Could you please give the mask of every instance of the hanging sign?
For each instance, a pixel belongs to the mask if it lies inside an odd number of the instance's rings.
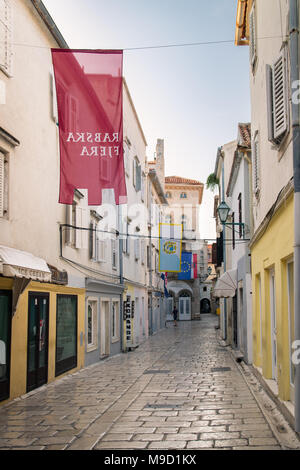
[[[115,199],[116,204],[127,203],[123,156],[123,123],[122,82],[123,51],[113,50],[102,51],[59,49],[52,49],[52,56],[55,78],[58,112],[59,137],[60,149],[60,183],[59,202],[65,204],[72,204],[75,189],[88,189],[88,205],[100,205],[102,201],[102,189],[114,189]]]

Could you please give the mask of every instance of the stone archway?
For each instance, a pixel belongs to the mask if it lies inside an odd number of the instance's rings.
[[[211,313],[211,304],[209,299],[205,298],[202,298],[200,302],[200,313]]]

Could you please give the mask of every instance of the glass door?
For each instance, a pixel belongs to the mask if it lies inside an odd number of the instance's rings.
[[[188,295],[187,297],[180,297],[179,300],[179,320],[191,320],[191,299]]]
[[[47,383],[48,373],[48,346],[49,298],[48,294],[33,293],[29,293],[28,327],[28,350],[27,373],[27,392]]]
[[[10,356],[11,334],[11,291],[0,291],[0,401],[4,400],[9,398],[10,372]]]

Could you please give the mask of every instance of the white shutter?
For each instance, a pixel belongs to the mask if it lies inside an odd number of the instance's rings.
[[[82,248],[82,230],[81,230],[78,228],[75,229],[75,247],[79,249]],[[76,227],[82,227],[83,225],[83,217],[82,208],[76,206]]]
[[[134,242],[134,246],[135,258],[137,261],[140,257],[140,241],[139,239],[135,239]]]
[[[71,225],[72,221],[72,204],[70,205],[66,205],[66,223],[67,225]],[[65,243],[69,244],[70,242],[71,244],[71,237],[72,229],[69,227],[65,227]]]
[[[11,5],[10,0],[0,0],[0,67],[7,75],[11,76],[12,70],[12,24]]]
[[[117,244],[115,239],[113,239],[111,240],[112,252],[112,267],[115,268],[117,267]]]
[[[274,63],[272,67],[273,103],[273,123],[274,137],[275,139],[281,136],[287,129],[287,98],[286,75],[285,58],[284,53],[281,53],[278,59]]]
[[[106,252],[105,248],[106,248],[105,244],[105,240],[102,240],[97,237],[96,242],[96,260],[99,262],[105,262],[106,260],[106,256],[105,258]]]
[[[96,244],[96,226],[95,222],[91,222],[90,225],[90,258],[94,260],[96,259],[96,251],[97,253]]]
[[[55,82],[55,79],[53,73],[51,73],[50,76],[51,95],[52,99],[52,117],[54,122],[57,123],[58,123],[58,117],[57,98]]]
[[[141,241],[141,260],[142,264],[145,264],[145,257],[146,245],[146,241],[147,240],[143,239]]]
[[[0,155],[0,217],[3,217],[4,213],[4,186],[5,182],[4,177],[5,179],[4,170],[4,156],[1,152]]]
[[[259,148],[258,133],[256,133],[252,143],[252,159],[253,179],[253,190],[256,196],[258,196],[259,191],[260,187],[260,159]]]
[[[254,67],[256,59],[257,53],[257,46],[256,25],[256,21],[255,4],[253,4],[250,14],[249,22],[250,48],[250,59],[252,67]]]

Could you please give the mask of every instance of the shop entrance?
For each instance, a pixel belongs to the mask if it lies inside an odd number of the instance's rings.
[[[10,376],[10,355],[11,333],[11,291],[0,290],[0,401],[4,400],[9,398]]]
[[[39,387],[47,382],[48,374],[48,337],[49,315],[49,295],[42,293],[29,293],[28,324],[28,349],[27,372],[27,392]]]

